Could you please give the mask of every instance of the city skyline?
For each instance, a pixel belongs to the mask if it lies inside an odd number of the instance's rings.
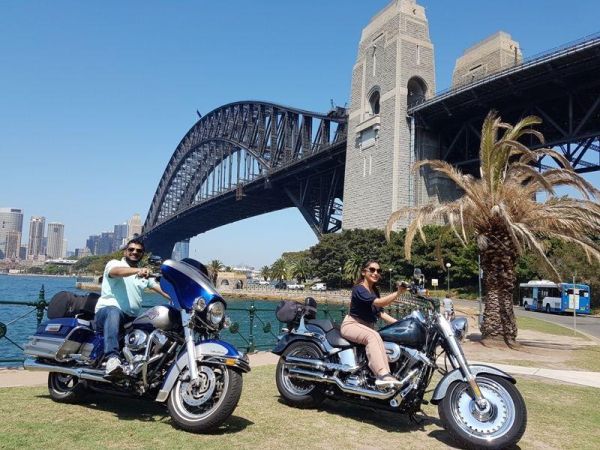
[[[178,142],[197,119],[196,110],[203,114],[227,102],[255,98],[326,113],[332,103],[344,106],[349,100],[351,73],[362,28],[390,1],[384,0],[365,2],[333,0],[322,5],[309,2],[294,4],[266,0],[257,5],[234,0],[230,5],[184,3],[178,7],[150,0],[142,7],[114,2],[98,5],[69,2],[49,5],[30,2],[0,4],[0,23],[7,37],[0,45],[8,70],[0,73],[6,91],[0,109],[0,154],[6,167],[27,168],[27,183],[21,170],[7,170],[0,182],[4,204],[12,204],[29,214],[64,224],[71,250],[84,247],[87,236],[122,223],[127,211],[138,211],[143,222],[157,184]],[[535,0],[527,3],[510,0],[491,12],[487,2],[437,2],[424,0],[417,2],[425,7],[435,52],[437,91],[450,86],[454,64],[467,48],[502,29],[519,43],[524,59],[598,31],[595,19],[600,7],[590,0],[571,4],[567,13],[564,2]],[[203,261],[218,259],[230,265],[247,264],[257,267],[272,263],[282,252],[302,250],[317,242],[298,210],[288,209],[229,225],[190,240],[190,255]],[[252,23],[252,39],[247,38],[248,23]],[[587,177],[598,185],[597,173]],[[31,164],[36,159],[44,159],[44,164]]]

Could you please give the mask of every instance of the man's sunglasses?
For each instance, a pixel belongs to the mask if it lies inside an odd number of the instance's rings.
[[[369,266],[367,270],[371,273],[376,273],[380,274],[382,273],[382,269],[380,268],[370,267]]]
[[[127,251],[131,253],[144,253],[144,251],[143,249],[135,248],[127,248]]]

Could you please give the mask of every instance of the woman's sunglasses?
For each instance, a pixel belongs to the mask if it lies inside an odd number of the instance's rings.
[[[366,269],[371,273],[376,273],[380,274],[382,273],[382,269],[381,268],[369,267]]]

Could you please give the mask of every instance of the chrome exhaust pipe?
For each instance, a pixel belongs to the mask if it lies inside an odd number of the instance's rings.
[[[355,367],[345,364],[328,363],[317,359],[303,358],[292,356],[285,357],[285,362],[291,365],[313,369],[322,371],[326,370],[335,371],[339,371],[351,373],[355,371],[361,367],[357,365]]]
[[[306,370],[295,368],[289,368],[288,372],[290,376],[307,381],[325,382],[337,385],[339,389],[346,393],[351,394],[360,395],[371,398],[383,400],[388,400],[396,394],[396,390],[392,391],[384,392],[356,387],[349,386],[345,384],[338,378],[334,376],[329,376],[325,374],[312,372]]]
[[[81,379],[86,380],[108,383],[110,383],[110,381],[104,378],[104,371],[100,370],[84,368],[78,368],[58,366],[40,363],[32,359],[26,359],[23,364],[24,370],[55,372],[74,376]]]

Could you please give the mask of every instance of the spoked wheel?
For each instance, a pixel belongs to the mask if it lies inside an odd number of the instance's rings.
[[[487,407],[482,410],[475,404],[469,385],[464,382],[455,382],[450,386],[446,395],[438,407],[439,415],[447,430],[452,436],[456,440],[467,448],[481,448],[498,449],[513,445],[521,438],[526,428],[527,414],[524,401],[520,393],[512,383],[503,378],[487,374],[477,375],[477,382],[485,399],[488,403]]]
[[[194,386],[190,381],[188,372],[183,373],[173,387],[168,400],[168,410],[175,424],[180,428],[197,433],[209,431],[218,427],[233,413],[241,395],[243,382],[241,374],[232,369],[222,366],[198,366],[199,380]]]
[[[65,403],[76,403],[80,402],[84,399],[87,389],[80,379],[72,375],[54,372],[50,372],[48,375],[48,388],[51,398],[55,401]]]
[[[289,405],[301,408],[314,408],[323,402],[325,398],[321,386],[317,383],[313,383],[295,378],[290,376],[287,366],[285,362],[285,357],[292,356],[313,359],[322,359],[323,355],[320,349],[312,343],[306,342],[294,342],[285,351],[279,360],[276,371],[276,385],[284,401]]]

